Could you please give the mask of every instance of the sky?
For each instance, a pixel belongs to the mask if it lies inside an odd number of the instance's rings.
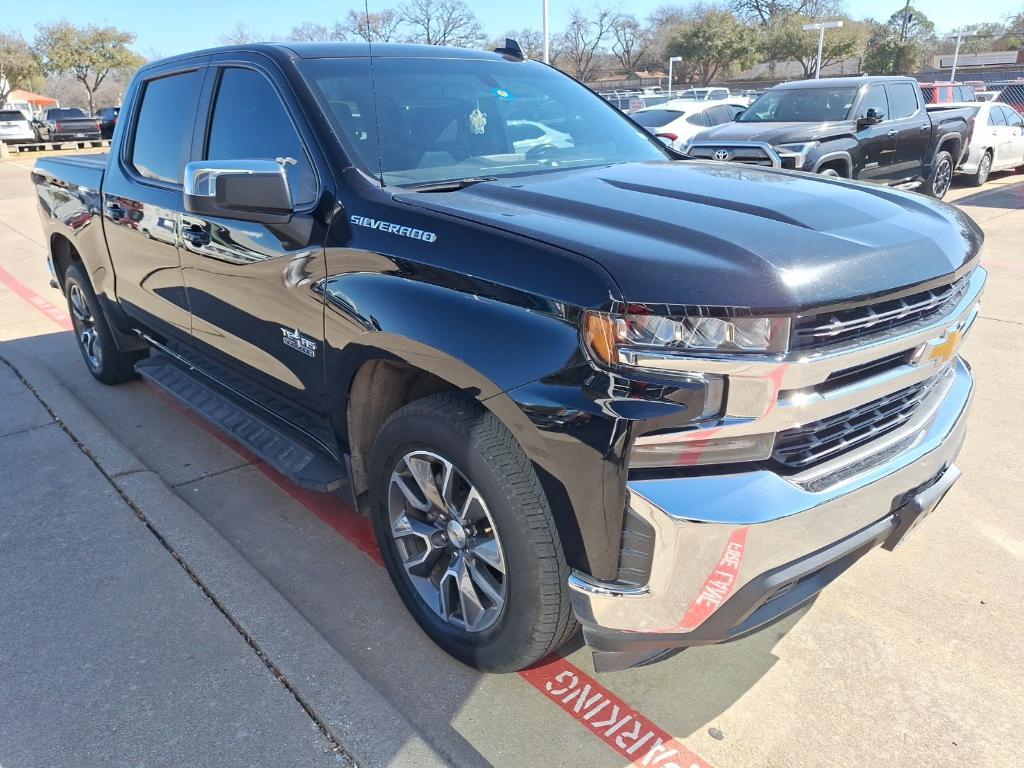
[[[169,55],[219,44],[221,35],[240,20],[262,35],[279,37],[303,21],[313,21],[329,25],[352,9],[362,8],[361,0],[185,0],[137,0],[127,3],[99,3],[87,0],[49,0],[42,4],[24,0],[4,0],[0,27],[18,30],[29,40],[34,35],[36,24],[64,18],[76,24],[114,25],[137,34],[136,51],[148,57]],[[913,4],[933,21],[940,33],[966,24],[999,20],[1024,8],[1024,0],[987,0],[974,4],[972,13],[966,14],[964,0],[917,0]],[[530,27],[540,29],[542,22],[542,0],[467,0],[490,36],[497,37],[509,30]],[[848,9],[854,17],[886,18],[904,5],[900,0],[846,0]],[[594,4],[588,0],[550,0],[552,34],[565,26],[571,9],[576,6],[587,8]],[[667,0],[622,0],[620,7],[642,18]],[[370,0],[371,11],[399,5],[402,0]],[[614,4],[616,0],[602,0],[602,4]]]

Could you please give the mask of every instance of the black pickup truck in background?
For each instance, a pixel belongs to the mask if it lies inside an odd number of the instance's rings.
[[[682,648],[740,638],[803,605],[875,545],[894,547],[955,482],[974,380],[957,347],[975,319],[986,274],[979,262],[983,234],[965,214],[926,197],[782,170],[685,160],[569,76],[524,58],[513,43],[493,53],[426,46],[300,43],[219,48],[147,64],[131,82],[108,156],[39,159],[33,174],[55,284],[66,295],[82,357],[95,378],[112,385],[139,375],[178,398],[304,487],[342,495],[369,517],[398,595],[427,634],[453,656],[485,670],[513,670],[535,663],[582,628],[601,671],[648,663]],[[515,126],[540,124],[558,143],[517,143]]]
[[[776,86],[758,98],[736,121],[703,131],[684,150],[693,158],[722,160],[807,171],[828,176],[876,182],[905,189],[918,189],[939,200],[947,193],[955,169],[967,151],[974,118],[971,109],[945,110],[939,113],[928,113],[917,80],[905,77],[859,77],[797,81]]]
[[[97,140],[101,138],[101,132],[100,121],[96,118],[87,116],[80,108],[52,108],[41,113],[35,123],[35,129],[40,141],[70,141],[78,139]]]

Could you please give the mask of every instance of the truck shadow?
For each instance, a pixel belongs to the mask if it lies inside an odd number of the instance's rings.
[[[429,641],[402,605],[383,567],[342,532],[365,523],[341,498],[321,496],[315,505],[301,492],[290,492],[273,470],[248,460],[138,381],[110,389],[93,380],[83,365],[70,333],[59,333],[0,342],[0,354],[30,378],[42,368],[147,467],[155,472],[270,582],[311,625],[430,741],[449,763],[457,765],[528,765],[558,758],[568,745],[576,745],[570,763],[617,766],[623,762],[583,721],[576,722],[517,675],[482,674],[453,660]],[[772,648],[804,616],[805,608],[759,633],[727,645],[690,649],[660,664],[632,670],[595,676],[588,652],[578,637],[562,651],[568,660],[618,695],[630,707],[676,737],[684,738],[708,726],[750,690],[778,661]],[[320,713],[328,721],[344,716],[343,712]],[[396,758],[404,746],[397,742],[392,747]],[[388,740],[384,733],[366,737]],[[301,692],[304,681],[292,681]]]

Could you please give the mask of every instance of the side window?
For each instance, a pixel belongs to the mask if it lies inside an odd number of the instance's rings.
[[[141,176],[158,181],[180,184],[192,139],[192,129],[202,81],[201,71],[194,71],[162,77],[145,83],[137,118],[130,159],[130,163]]]
[[[989,110],[988,125],[995,127],[996,126],[1006,126],[1005,116],[1000,108],[992,108]]]
[[[1024,126],[1024,118],[1010,107],[1001,107],[1005,120],[1007,126],[1014,127],[1020,127]]]
[[[212,160],[233,159],[268,159],[289,158],[285,165],[294,205],[300,206],[314,202],[317,191],[316,178],[310,161],[286,109],[270,81],[258,71],[241,68],[228,68],[223,71],[217,92],[207,144],[206,159]]]
[[[899,119],[909,117],[918,111],[917,90],[912,83],[893,83],[885,86],[887,93],[891,113],[889,117],[893,119]]]
[[[858,113],[858,117],[866,117],[869,110],[874,110],[875,113],[885,119],[889,118],[889,109],[884,87],[881,85],[875,85],[870,87],[860,105]]]
[[[703,127],[707,127],[709,124],[706,113],[701,112],[688,115],[685,121],[690,124]]]
[[[718,125],[732,121],[732,114],[727,106],[717,106],[707,110],[708,118],[712,125]]]

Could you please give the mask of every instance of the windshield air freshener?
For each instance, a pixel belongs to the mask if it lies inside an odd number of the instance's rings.
[[[471,132],[476,135],[482,135],[486,132],[487,115],[480,110],[479,103],[477,101],[475,108],[469,115],[469,120]]]

